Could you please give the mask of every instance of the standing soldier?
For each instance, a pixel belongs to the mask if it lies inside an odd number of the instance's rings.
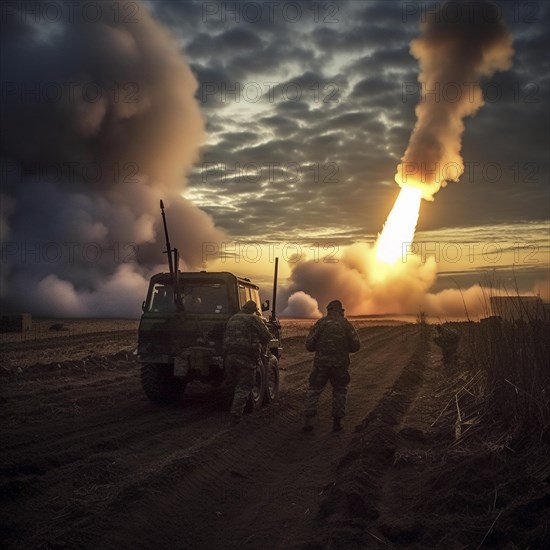
[[[253,389],[256,374],[256,370],[261,359],[262,348],[270,341],[271,335],[268,329],[257,314],[257,304],[251,300],[243,305],[241,310],[230,318],[227,324],[223,344],[224,360],[228,385],[235,388],[231,410],[231,426],[239,423],[247,401]]]
[[[306,398],[304,410],[305,420],[303,430],[309,431],[313,430],[312,419],[317,413],[318,402],[322,392],[329,380],[332,386],[332,400],[333,432],[342,430],[341,420],[345,415],[347,389],[350,379],[348,368],[350,363],[349,353],[357,352],[360,348],[360,342],[356,330],[344,316],[344,310],[339,300],[333,300],[327,306],[327,315],[316,322],[307,336],[305,345],[307,350],[315,353],[313,369],[309,379],[309,387]]]
[[[443,361],[443,365],[448,368],[453,362],[458,346],[460,337],[457,331],[445,325],[436,325],[437,334],[434,338],[434,343],[440,347],[442,351]]]

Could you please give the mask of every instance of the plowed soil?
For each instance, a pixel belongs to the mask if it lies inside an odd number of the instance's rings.
[[[418,353],[419,330],[415,325],[365,327],[357,324],[363,348],[352,358],[348,411],[343,432],[331,432],[330,391],[325,390],[315,431],[305,435],[301,430],[301,410],[313,357],[304,350],[302,334],[285,339],[280,392],[276,402],[244,417],[240,425],[230,428],[220,391],[198,384],[189,385],[180,404],[160,407],[147,401],[140,387],[139,368],[132,353],[136,343],[136,329],[66,335],[56,338],[6,343],[2,350],[0,422],[2,426],[0,470],[1,539],[7,548],[146,548],[195,549],[247,548],[255,549],[322,548],[375,545],[387,546],[412,540],[424,526],[399,523],[399,509],[392,466],[399,446],[393,438],[403,429],[407,413],[427,398],[423,388],[433,391],[433,371],[439,369],[438,358]],[[380,448],[370,463],[361,463],[364,440]],[[365,465],[372,469],[367,480],[359,475]],[[389,434],[390,443],[374,439],[382,434]],[[430,445],[422,439],[424,453]]]

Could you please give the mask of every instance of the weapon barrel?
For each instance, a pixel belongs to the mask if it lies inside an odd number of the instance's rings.
[[[169,239],[169,237],[164,209],[164,205],[162,200],[160,200],[160,205],[162,216],[165,236],[166,244],[166,249],[165,253],[167,253],[168,257],[169,270],[172,275],[174,275],[174,264],[172,256],[172,251]]]
[[[276,308],[277,290],[278,268],[278,257],[275,258],[274,276],[273,289],[272,304],[272,308],[270,320],[275,322],[276,318]]]
[[[174,301],[178,310],[183,310],[183,302],[180,291],[179,284],[179,256],[177,248],[172,249],[170,243],[163,201],[160,199],[160,206],[162,215],[166,244],[166,249],[165,253],[167,253],[168,257],[169,270],[173,281]]]

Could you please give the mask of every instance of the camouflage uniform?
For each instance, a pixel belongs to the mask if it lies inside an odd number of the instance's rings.
[[[229,387],[234,387],[234,396],[230,414],[237,417],[241,416],[254,385],[256,370],[261,359],[262,347],[270,341],[271,335],[265,324],[255,313],[257,309],[255,302],[249,300],[240,311],[229,319],[225,332],[223,346],[226,374],[226,382]]]
[[[336,300],[327,305],[327,316],[317,321],[308,334],[305,345],[308,351],[315,351],[314,367],[309,379],[309,387],[305,401],[304,412],[305,418],[316,416],[320,395],[329,380],[333,389],[332,400],[332,414],[335,419],[340,419],[345,416],[347,389],[350,379],[348,368],[350,363],[349,353],[359,351],[360,343],[356,330],[344,316],[344,311],[340,302]]]
[[[440,347],[442,351],[444,366],[450,366],[452,363],[457,350],[460,338],[456,330],[446,326],[438,325],[436,328],[438,333],[433,342]]]

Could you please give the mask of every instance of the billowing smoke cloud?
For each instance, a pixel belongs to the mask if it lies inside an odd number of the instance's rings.
[[[53,24],[44,16],[38,23],[33,13],[25,13],[26,3],[15,3],[3,14],[0,43],[2,74],[2,132],[0,138],[1,181],[0,235],[2,250],[1,308],[27,311],[44,315],[137,315],[149,276],[166,262],[158,199],[165,200],[173,245],[179,247],[184,267],[198,267],[202,262],[202,243],[224,238],[209,216],[181,197],[185,174],[196,159],[204,136],[203,121],[194,95],[198,84],[173,38],[150,15],[143,4],[120,2],[97,4],[92,14],[82,3],[48,3],[48,13],[59,16]]]
[[[484,103],[479,83],[481,78],[510,67],[513,53],[510,36],[499,18],[499,11],[492,3],[481,0],[474,3],[447,2],[435,13],[430,12],[423,26],[422,36],[411,43],[411,52],[420,62],[419,81],[422,85],[421,100],[416,109],[417,121],[408,146],[394,178],[401,187],[411,186],[421,188],[423,198],[433,201],[433,195],[450,180],[458,180],[464,169],[460,152],[465,117],[474,114]],[[354,245],[348,249],[337,263],[326,263],[315,261],[301,261],[294,267],[288,292],[291,296],[300,291],[317,300],[322,309],[332,299],[341,299],[348,314],[413,313],[422,310],[429,314],[442,317],[479,315],[485,306],[484,291],[477,285],[463,292],[453,289],[434,294],[428,293],[437,276],[436,262],[431,257],[424,264],[418,256],[410,255],[388,267],[376,258],[376,249],[367,245]],[[412,235],[403,234],[403,241],[411,240]],[[410,228],[414,233],[414,224]]]
[[[435,12],[429,12],[424,23],[422,36],[411,42],[411,53],[419,60],[420,68],[421,99],[416,109],[417,121],[408,146],[397,170],[395,181],[402,186],[421,187],[424,199],[433,200],[433,195],[448,181],[458,181],[464,170],[464,164],[460,152],[465,117],[474,114],[484,104],[482,92],[479,84],[481,78],[491,76],[496,70],[504,70],[510,67],[513,53],[511,37],[500,19],[499,10],[495,5],[484,0],[474,2],[446,2]]]
[[[290,295],[287,302],[287,305],[281,315],[288,318],[318,318],[322,316],[321,312],[319,310],[318,301],[302,291],[298,291]]]
[[[355,244],[344,251],[342,258],[335,263],[326,263],[322,261],[308,260],[296,263],[291,274],[292,282],[288,290],[290,299],[301,291],[301,300],[305,301],[306,295],[313,296],[323,312],[327,304],[334,299],[340,299],[348,315],[388,313],[405,313],[417,311],[423,296],[435,281],[436,273],[435,261],[431,257],[423,264],[418,256],[409,256],[406,262],[399,263],[384,273],[380,272],[381,267],[376,258],[375,250],[367,244]],[[283,313],[287,314],[286,308]]]
[[[437,276],[436,262],[433,257],[428,257],[424,263],[418,255],[411,255],[385,273],[380,273],[381,265],[377,262],[375,249],[367,244],[355,244],[348,248],[337,263],[325,263],[314,260],[304,260],[295,264],[291,276],[292,284],[281,293],[281,317],[319,317],[319,309],[324,312],[327,304],[334,299],[341,299],[347,315],[417,314],[421,311],[432,317],[444,320],[469,318],[474,319],[491,315],[490,296],[513,296],[516,291],[488,283],[487,287],[476,284],[466,289],[452,288],[435,293],[429,291]],[[550,287],[547,280],[537,282],[531,291],[522,290],[521,295],[539,295],[543,300],[548,301]]]

